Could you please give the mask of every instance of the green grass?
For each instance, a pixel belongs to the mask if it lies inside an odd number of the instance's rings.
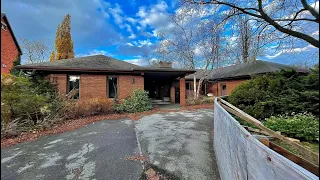
[[[319,153],[319,143],[311,142],[313,143],[309,142],[300,142],[300,144],[316,153]]]

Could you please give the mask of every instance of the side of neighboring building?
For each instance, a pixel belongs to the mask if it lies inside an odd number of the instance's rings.
[[[201,77],[205,76],[202,87],[199,94],[206,95],[210,93],[214,96],[223,96],[230,95],[233,89],[234,89],[241,84],[250,79],[253,75],[264,74],[272,72],[280,71],[282,69],[295,69],[298,73],[305,74],[309,71],[305,69],[300,69],[292,66],[260,60],[257,61],[240,64],[225,67],[216,69],[209,71],[209,70],[204,73],[200,68],[196,73],[186,76],[186,88],[187,90],[191,89],[193,92],[193,82],[194,74],[196,77],[197,86],[198,88],[198,83]]]
[[[7,14],[1,13],[1,73],[9,73],[13,66],[13,62],[19,58],[22,54],[21,50],[15,37],[6,15]]]

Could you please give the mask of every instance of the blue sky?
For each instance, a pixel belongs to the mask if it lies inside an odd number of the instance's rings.
[[[175,12],[178,7],[176,1],[127,0],[115,1],[92,0],[94,1],[82,0],[30,0],[26,1],[22,0],[1,0],[1,11],[6,13],[11,25],[19,42],[22,38],[33,39],[43,38],[48,40],[53,47],[55,34],[58,25],[68,12],[71,16],[72,25],[71,30],[74,43],[75,53],[77,57],[97,54],[102,54],[133,63],[140,64],[144,64],[140,57],[145,53],[153,54],[159,45],[159,41],[156,35],[156,32],[169,26],[169,16]],[[302,42],[289,51],[289,49],[273,50],[271,45],[259,59],[288,64],[297,64],[306,60],[312,63],[319,61],[316,53],[320,50]]]

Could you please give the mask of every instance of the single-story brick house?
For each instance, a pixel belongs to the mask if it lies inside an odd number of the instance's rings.
[[[149,97],[153,99],[167,100],[172,103],[180,103],[180,105],[184,106],[186,102],[185,76],[194,73],[194,70],[180,69],[173,68],[164,63],[164,66],[155,68],[138,66],[130,63],[102,55],[96,55],[92,56],[82,57],[77,58],[60,60],[33,64],[28,64],[15,67],[24,71],[30,71],[41,74],[55,84],[59,92],[64,95],[70,95],[71,92],[77,92],[71,97],[81,100],[91,98],[112,98],[123,99],[130,96],[133,90],[140,88],[141,89],[149,91]]]
[[[302,74],[308,74],[308,69],[299,68],[292,66],[276,63],[265,61],[260,60],[256,60],[256,61],[224,67],[215,69],[211,71],[198,70],[193,74],[187,75],[185,78],[187,91],[189,90],[193,91],[193,83],[194,75],[196,76],[197,86],[201,77],[206,76],[202,86],[201,94],[207,94],[211,93],[215,96],[222,96],[229,95],[233,89],[239,85],[247,80],[251,79],[253,75],[265,74],[267,73],[279,71],[282,69],[287,69],[285,70],[293,69]]]

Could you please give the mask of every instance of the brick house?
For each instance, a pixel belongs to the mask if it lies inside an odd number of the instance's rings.
[[[5,13],[1,13],[1,73],[10,73],[10,71],[13,66],[13,62],[22,55],[22,52],[17,41],[15,37],[12,29],[10,25],[7,17]]]
[[[173,103],[180,103],[183,107],[186,103],[185,99],[186,95],[185,84],[185,76],[195,72],[194,70],[178,69],[172,68],[170,64],[164,62],[162,67],[153,68],[143,67],[139,66],[102,55],[94,55],[96,56],[91,56],[53,61],[33,64],[22,65],[15,67],[24,71],[31,71],[34,73],[41,74],[55,84],[59,92],[64,95],[70,95],[71,92],[77,92],[72,94],[73,98],[81,100],[91,98],[96,98],[123,99],[130,96],[133,90],[140,88],[149,92],[149,97],[154,100],[167,101]]]
[[[256,61],[224,67],[215,69],[211,71],[198,70],[193,74],[188,75],[185,77],[187,93],[188,90],[193,91],[193,84],[194,74],[196,77],[197,86],[201,77],[205,76],[200,93],[204,95],[211,93],[215,96],[222,96],[229,95],[233,89],[239,85],[247,80],[251,79],[253,75],[265,74],[267,73],[279,71],[282,69],[293,69],[302,74],[308,73],[308,70],[287,65],[265,61],[260,60],[256,60]]]

